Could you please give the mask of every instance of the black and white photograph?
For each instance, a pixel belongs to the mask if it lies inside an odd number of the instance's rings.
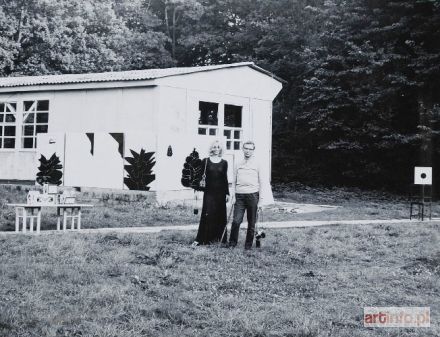
[[[440,333],[440,171],[440,0],[0,0],[0,337],[439,337]]]

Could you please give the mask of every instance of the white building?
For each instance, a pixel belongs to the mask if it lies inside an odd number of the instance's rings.
[[[124,183],[126,157],[131,155],[130,150],[138,152],[142,148],[149,152],[155,152],[154,181],[149,185],[152,191],[164,192],[185,190],[180,181],[184,159],[195,147],[203,158],[212,140],[219,138],[224,142],[226,149],[224,156],[231,168],[242,153],[240,149],[243,141],[250,139],[257,143],[256,154],[270,172],[271,158],[272,102],[282,87],[282,80],[250,62],[211,66],[84,74],[0,78],[0,181],[35,181],[40,154],[48,156],[55,152],[63,164],[63,185],[120,189],[128,188]]]

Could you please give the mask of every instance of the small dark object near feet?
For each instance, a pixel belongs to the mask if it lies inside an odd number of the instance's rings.
[[[265,238],[265,236],[266,236],[264,231],[258,231],[256,234],[255,239],[256,237],[256,247],[259,248],[261,247],[261,239]]]

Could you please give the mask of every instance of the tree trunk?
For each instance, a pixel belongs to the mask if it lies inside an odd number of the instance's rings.
[[[430,113],[432,110],[432,106],[425,99],[420,97],[418,100],[418,105],[419,125],[423,127],[420,133],[422,138],[420,144],[419,165],[424,166],[432,166],[432,136],[430,120]]]
[[[175,58],[175,54],[176,38],[176,19],[177,7],[174,7],[173,12],[173,16],[172,37],[172,55],[173,59]]]
[[[18,43],[20,43],[22,38],[22,32],[21,27],[22,29],[23,21],[25,16],[24,12],[25,8],[24,1],[21,6],[20,12],[18,20],[18,25],[16,34],[16,38],[15,42]]]
[[[168,13],[168,9],[169,9],[167,4],[165,2],[164,15],[165,23],[168,37],[171,38],[171,36],[169,24]]]

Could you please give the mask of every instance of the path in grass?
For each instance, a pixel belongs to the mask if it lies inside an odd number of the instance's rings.
[[[257,228],[270,229],[295,228],[300,228],[335,225],[356,225],[379,224],[404,224],[411,223],[416,224],[421,222],[417,220],[397,219],[386,220],[374,219],[366,219],[362,220],[337,220],[315,221],[293,221],[257,223]],[[70,232],[85,233],[83,234],[94,233],[158,233],[164,231],[193,231],[198,229],[198,224],[192,224],[190,225],[153,226],[133,227],[107,228],[89,228],[78,230],[67,230],[67,233]],[[62,234],[66,232],[53,230],[45,230],[40,232],[42,234]],[[427,222],[434,224],[440,225],[440,218],[435,218]],[[3,234],[9,235],[18,233],[9,231],[10,232],[0,232],[0,235]],[[245,229],[248,223],[243,223],[240,229]],[[28,230],[27,234],[33,235],[35,232],[31,234]],[[227,228],[230,229],[230,223]]]
[[[294,206],[290,210],[280,211],[273,207],[264,211],[264,222],[299,221],[333,221],[367,219],[409,219],[409,206],[407,198],[388,194],[381,192],[370,192],[337,188],[328,189],[310,188],[298,186],[283,186],[274,187],[274,195],[277,201],[287,202]],[[137,201],[127,202],[123,200],[111,202],[103,200],[97,201],[83,200],[94,204],[93,209],[85,209],[83,213],[83,228],[107,228],[180,225],[191,225],[199,222],[200,212],[194,215],[194,207],[201,207],[201,201],[198,205],[189,201],[184,205],[166,204],[158,205],[144,201]],[[15,226],[15,211],[6,203],[25,202],[26,191],[22,189],[8,189],[0,185],[0,231],[13,231]],[[42,217],[42,230],[52,230],[56,228],[56,212],[49,213],[46,209]],[[437,202],[432,205],[432,217],[440,217],[440,206]]]

